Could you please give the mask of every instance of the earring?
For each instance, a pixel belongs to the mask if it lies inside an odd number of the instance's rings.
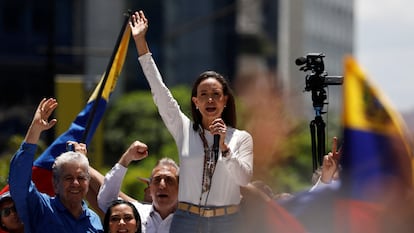
[[[197,105],[196,107],[197,111],[199,108]]]

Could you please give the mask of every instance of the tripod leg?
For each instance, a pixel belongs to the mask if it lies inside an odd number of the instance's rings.
[[[315,120],[311,120],[309,127],[310,126],[311,141],[312,159],[313,173],[318,167],[317,163],[318,159],[317,156],[316,139],[316,134],[315,127],[316,129],[316,124]]]
[[[314,119],[316,119],[316,124],[317,130],[316,128],[317,134],[317,143],[318,147],[317,149],[318,159],[319,166],[322,166],[323,160],[323,158],[325,154],[325,124],[321,116],[318,116]]]

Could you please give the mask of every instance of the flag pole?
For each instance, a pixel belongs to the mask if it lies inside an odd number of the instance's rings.
[[[132,11],[128,9],[128,13],[124,13],[125,18],[121,29],[119,34],[113,51],[108,64],[97,95],[99,97],[101,97],[111,69],[115,58],[122,39],[130,18]],[[95,114],[99,103],[99,101],[95,101],[92,107],[91,113],[90,113],[87,124],[85,128],[81,142],[84,143],[86,140]]]

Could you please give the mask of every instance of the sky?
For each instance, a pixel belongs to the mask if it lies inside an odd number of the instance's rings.
[[[414,15],[413,11],[414,7],[414,1],[410,0],[354,0],[355,7],[355,56],[361,67],[369,77],[389,99],[394,107],[401,112],[405,112],[414,111]]]

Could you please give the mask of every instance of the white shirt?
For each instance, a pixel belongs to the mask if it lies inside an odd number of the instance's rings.
[[[128,169],[117,163],[105,176],[104,182],[99,191],[98,196],[98,205],[105,213],[109,206],[112,201],[118,199],[121,184],[127,170]],[[173,212],[164,219],[162,219],[158,212],[154,209],[153,205],[149,204],[145,204],[138,202],[133,202],[138,211],[140,215],[142,228],[142,233],[168,233],[169,231],[173,215]]]
[[[178,198],[180,202],[187,202],[199,205],[215,206],[236,205],[240,203],[240,186],[247,185],[251,178],[253,173],[253,141],[251,135],[246,131],[228,127],[225,141],[230,149],[230,153],[226,158],[222,158],[221,151],[218,160],[212,180],[211,189],[206,202],[207,193],[203,193],[200,203],[200,198],[202,187],[202,178],[204,159],[204,148],[198,132],[193,130],[191,121],[181,110],[179,105],[163,81],[150,52],[139,57],[139,61],[148,82],[150,86],[154,101],[165,124],[175,141],[179,152],[180,164],[179,193]],[[205,136],[209,145],[213,145],[213,135],[206,131]]]

